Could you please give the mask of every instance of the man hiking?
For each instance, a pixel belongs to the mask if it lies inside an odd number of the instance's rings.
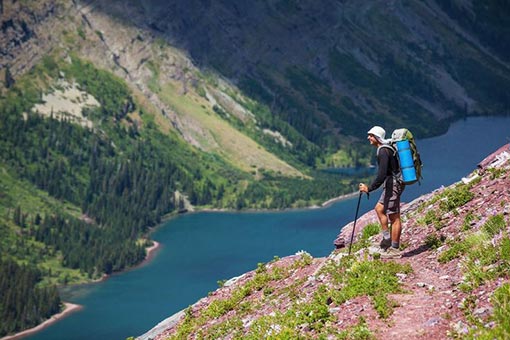
[[[374,126],[368,132],[367,138],[371,145],[377,148],[377,161],[378,169],[377,176],[373,182],[368,186],[363,183],[359,183],[359,190],[366,193],[374,191],[383,185],[383,190],[380,198],[375,207],[375,211],[380,222],[382,230],[383,238],[380,243],[381,253],[381,258],[401,258],[401,252],[399,251],[401,230],[400,198],[405,186],[399,179],[398,175],[400,170],[397,157],[395,151],[389,146],[385,147],[386,142],[385,137],[386,132],[381,126]],[[389,222],[391,225],[391,235],[389,229]]]

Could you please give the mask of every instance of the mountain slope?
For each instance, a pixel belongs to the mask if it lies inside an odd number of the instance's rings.
[[[369,212],[358,220],[353,255],[347,256],[347,250],[336,250],[326,258],[313,258],[305,252],[259,265],[257,269],[230,280],[223,286],[188,308],[164,321],[152,330],[136,339],[227,338],[314,338],[318,337],[385,339],[389,337],[419,339],[427,338],[444,339],[451,337],[499,339],[508,338],[510,316],[508,306],[510,294],[510,219],[510,145],[507,144],[481,163],[481,168],[462,181],[420,197],[403,206],[403,258],[395,260],[380,260],[370,249],[371,242],[379,243],[380,234],[375,213]],[[352,231],[352,222],[341,230],[341,236],[348,240]]]
[[[110,2],[106,5],[95,4],[99,10],[141,28],[148,29],[175,45],[186,50],[201,67],[212,67],[234,81],[245,93],[269,105],[272,112],[288,122],[311,141],[322,146],[342,146],[345,135],[356,136],[368,126],[377,123],[392,127],[409,126],[422,136],[444,131],[451,119],[474,114],[508,114],[509,98],[504,89],[509,87],[510,69],[508,62],[508,23],[509,7],[501,2],[472,0],[454,1],[344,1],[303,2],[290,0],[245,2],[219,1],[172,1],[150,0],[143,3],[120,1]]]
[[[358,165],[367,162],[369,152],[360,145],[361,155],[352,154],[350,146],[369,125],[380,124],[389,130],[403,126],[411,127],[418,138],[444,131],[451,120],[468,115],[487,114],[508,114],[510,71],[507,58],[508,5],[494,1],[465,0],[409,1],[374,1],[361,4],[356,1],[328,1],[315,4],[287,0],[250,3],[175,1],[170,4],[157,0],[143,2],[117,1],[78,1],[74,2],[50,0],[28,7],[19,2],[3,4],[3,31],[1,63],[10,67],[10,73],[15,76],[31,67],[56,42],[47,32],[65,31],[67,38],[80,46],[80,51],[96,64],[112,70],[137,87],[159,112],[167,115],[170,122],[189,143],[210,150],[208,143],[220,147],[226,141],[217,141],[209,128],[196,119],[180,117],[172,103],[162,101],[169,82],[179,94],[198,94],[202,104],[220,115],[225,112],[229,122],[287,162],[297,159],[311,166]],[[339,149],[349,157],[340,163],[330,156]],[[8,19],[13,12],[19,13],[19,20]],[[61,16],[60,26],[52,19],[56,15]],[[218,83],[218,73],[229,81]],[[266,105],[254,105],[246,96]],[[278,133],[287,143],[271,137]],[[251,167],[248,160],[241,165]],[[74,19],[66,23],[66,16]]]

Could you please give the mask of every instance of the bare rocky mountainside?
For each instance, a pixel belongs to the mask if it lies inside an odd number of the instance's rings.
[[[432,339],[463,338],[508,339],[510,335],[509,321],[510,317],[510,144],[507,144],[481,162],[478,169],[462,180],[448,187],[443,187],[403,205],[403,258],[394,260],[380,260],[370,245],[380,241],[375,215],[372,211],[358,219],[352,256],[347,256],[347,249],[336,249],[326,258],[312,258],[308,253],[301,253],[259,265],[257,269],[227,281],[223,286],[184,310],[163,321],[151,330],[136,339],[234,339],[238,338],[259,339],[266,338],[279,339],[316,338],[333,339]],[[342,229],[340,236],[349,241],[352,230],[352,222]]]

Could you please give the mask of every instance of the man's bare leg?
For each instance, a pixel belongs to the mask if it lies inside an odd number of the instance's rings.
[[[380,203],[377,203],[374,210],[375,210],[383,231],[388,231],[388,218],[384,211],[384,205]]]
[[[392,246],[396,248],[400,247],[401,226],[401,218],[400,213],[395,213],[390,215],[389,214],[389,219],[391,222],[391,227],[392,225],[391,232]]]
[[[380,244],[380,247],[385,250],[386,249],[391,245],[390,235],[388,222],[389,222],[388,218],[384,211],[384,205],[378,202],[375,207],[375,211],[379,220],[381,226],[383,237],[383,239]]]

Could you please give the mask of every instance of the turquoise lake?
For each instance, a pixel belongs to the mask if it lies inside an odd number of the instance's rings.
[[[153,239],[162,244],[152,261],[140,267],[111,277],[104,282],[72,288],[64,294],[64,300],[82,305],[83,309],[27,338],[34,340],[105,339],[122,339],[143,334],[165,318],[192,304],[218,287],[217,281],[234,277],[256,268],[258,263],[271,261],[275,256],[283,257],[304,249],[315,257],[327,256],[333,249],[333,241],[342,227],[354,219],[358,195],[353,198],[337,202],[325,208],[270,212],[243,213],[231,212],[207,212],[182,215],[165,223],[153,233]],[[417,141],[424,165],[422,185],[407,186],[402,201],[407,202],[442,185],[450,185],[470,173],[484,157],[510,141],[510,118],[476,117],[454,123],[445,135]],[[360,214],[372,209],[380,192],[376,192],[370,198],[361,200]]]

